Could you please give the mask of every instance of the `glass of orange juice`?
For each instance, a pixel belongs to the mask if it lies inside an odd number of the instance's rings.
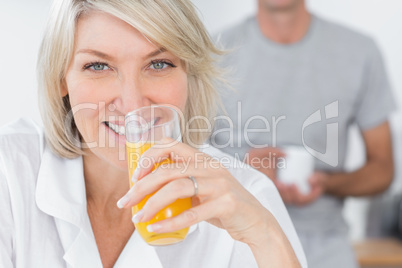
[[[181,142],[181,136],[178,112],[171,107],[160,105],[151,105],[135,110],[127,114],[125,118],[126,147],[129,171],[130,188],[135,184],[131,180],[134,171],[142,154],[152,146],[162,146],[157,143],[162,139],[168,137],[177,142]],[[157,213],[154,218],[147,222],[141,222],[135,224],[136,229],[143,239],[150,245],[165,245],[174,244],[184,240],[188,232],[188,228],[169,233],[161,233],[159,234],[147,231],[147,226],[159,221],[176,216],[191,207],[191,198],[178,199]],[[132,207],[132,211],[133,215],[141,210],[151,195],[147,195],[138,205]],[[157,164],[152,168],[155,169],[164,164],[168,163],[172,163],[172,159],[166,159],[160,162],[156,159]],[[143,161],[144,166],[146,162],[150,163],[150,161]]]

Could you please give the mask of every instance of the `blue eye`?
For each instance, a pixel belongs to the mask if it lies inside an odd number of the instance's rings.
[[[92,62],[94,63],[90,63],[84,66],[84,70],[91,69],[93,71],[101,71],[108,70],[111,68],[107,65],[109,64],[98,62]]]
[[[169,65],[165,62],[152,62],[151,67],[153,69],[157,70],[161,70],[167,67]]]
[[[164,60],[153,60],[149,66],[149,68],[154,70],[157,71],[163,71],[163,70],[171,67],[173,68],[177,67],[174,64],[169,62],[170,61]]]
[[[100,64],[95,64],[90,67],[91,68],[94,70],[99,71],[105,70],[106,69],[110,69],[106,64],[102,64],[98,63]]]

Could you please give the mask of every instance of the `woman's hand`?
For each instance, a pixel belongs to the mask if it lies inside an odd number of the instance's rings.
[[[150,220],[162,209],[179,198],[192,198],[192,208],[187,210],[175,217],[161,221],[151,225],[151,231],[158,233],[172,232],[195,224],[202,221],[206,221],[218,227],[226,230],[234,239],[248,244],[257,262],[259,267],[300,267],[298,260],[285,234],[272,214],[250,193],[241,185],[219,161],[185,144],[176,142],[171,139],[166,139],[152,147],[141,156],[137,170],[133,173],[133,178],[136,182],[126,195],[118,203],[119,207],[130,207],[137,204],[148,195],[153,193],[144,206],[142,210],[133,217],[134,221],[145,222]],[[159,163],[169,157],[174,163],[161,165],[152,172],[155,163]],[[198,192],[195,196],[195,189],[193,181],[188,178],[193,175],[198,185]]]
[[[126,200],[123,205],[121,201],[119,206],[130,207],[136,205],[148,195],[154,193],[146,203],[141,211],[134,216],[134,220],[144,222],[151,220],[159,211],[177,199],[182,198],[192,197],[192,208],[173,218],[164,220],[152,225],[152,231],[159,233],[169,232],[185,228],[202,221],[206,221],[220,228],[226,229],[233,239],[248,243],[255,243],[254,239],[260,237],[262,227],[267,223],[262,220],[273,216],[259,203],[257,199],[242,186],[219,161],[185,144],[176,142],[170,139],[165,139],[156,146],[152,147],[141,156],[137,170],[133,176],[136,183],[121,200]],[[155,163],[161,162],[167,158],[171,159],[174,163],[162,165],[152,172]],[[198,186],[198,194],[194,196],[195,186],[188,176],[192,176],[196,179]]]

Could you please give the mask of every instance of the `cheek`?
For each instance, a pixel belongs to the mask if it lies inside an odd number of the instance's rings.
[[[102,110],[106,104],[107,99],[104,93],[105,89],[105,82],[99,80],[89,79],[83,79],[73,73],[73,75],[67,76],[66,81],[67,88],[70,102],[74,117],[81,118],[92,118],[98,115],[100,110]]]
[[[159,103],[165,103],[173,105],[177,107],[183,112],[187,101],[188,93],[188,88],[187,75],[184,73],[180,75],[180,76],[175,78],[171,83],[167,84],[167,88],[164,100],[160,100]]]
[[[74,120],[79,132],[82,136],[86,142],[90,142],[96,140],[96,136],[99,131],[99,111],[100,107],[98,105],[89,103],[83,103],[73,106],[72,111]]]
[[[102,104],[101,100],[97,99],[98,94],[95,93],[96,87],[91,83],[85,82],[78,79],[74,79],[74,76],[67,76],[66,82],[71,106],[71,112],[73,116],[75,122],[79,131],[86,141],[93,140],[90,138],[96,129],[97,132],[98,126],[98,122],[99,112],[102,108]]]
[[[101,90],[100,86],[98,85],[96,81],[86,80],[81,79],[77,78],[77,80],[72,77],[66,80],[67,87],[71,105],[72,107],[78,105],[91,103],[92,104],[98,104],[100,100],[99,95],[97,91]]]

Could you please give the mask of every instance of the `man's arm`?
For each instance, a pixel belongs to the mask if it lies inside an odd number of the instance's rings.
[[[295,185],[288,185],[276,180],[276,170],[272,168],[254,167],[265,174],[274,181],[285,203],[302,206],[310,203],[314,201],[324,193],[342,197],[351,196],[362,196],[378,194],[386,190],[392,182],[394,172],[394,168],[392,150],[391,133],[389,123],[386,122],[378,126],[362,133],[366,148],[366,162],[364,166],[355,172],[345,173],[330,173],[316,172],[310,177],[309,181],[311,188],[311,192],[306,195],[301,193]],[[273,150],[277,155],[282,156],[275,147],[274,148],[255,149],[250,151],[250,158],[266,155]]]
[[[348,173],[336,173],[327,175],[324,184],[324,188],[327,193],[341,197],[352,196],[359,196],[374,195],[383,192],[388,188],[392,181],[394,173],[394,169],[392,149],[391,133],[389,123],[386,122],[376,127],[362,132],[366,150],[366,164],[361,168],[354,172]]]

